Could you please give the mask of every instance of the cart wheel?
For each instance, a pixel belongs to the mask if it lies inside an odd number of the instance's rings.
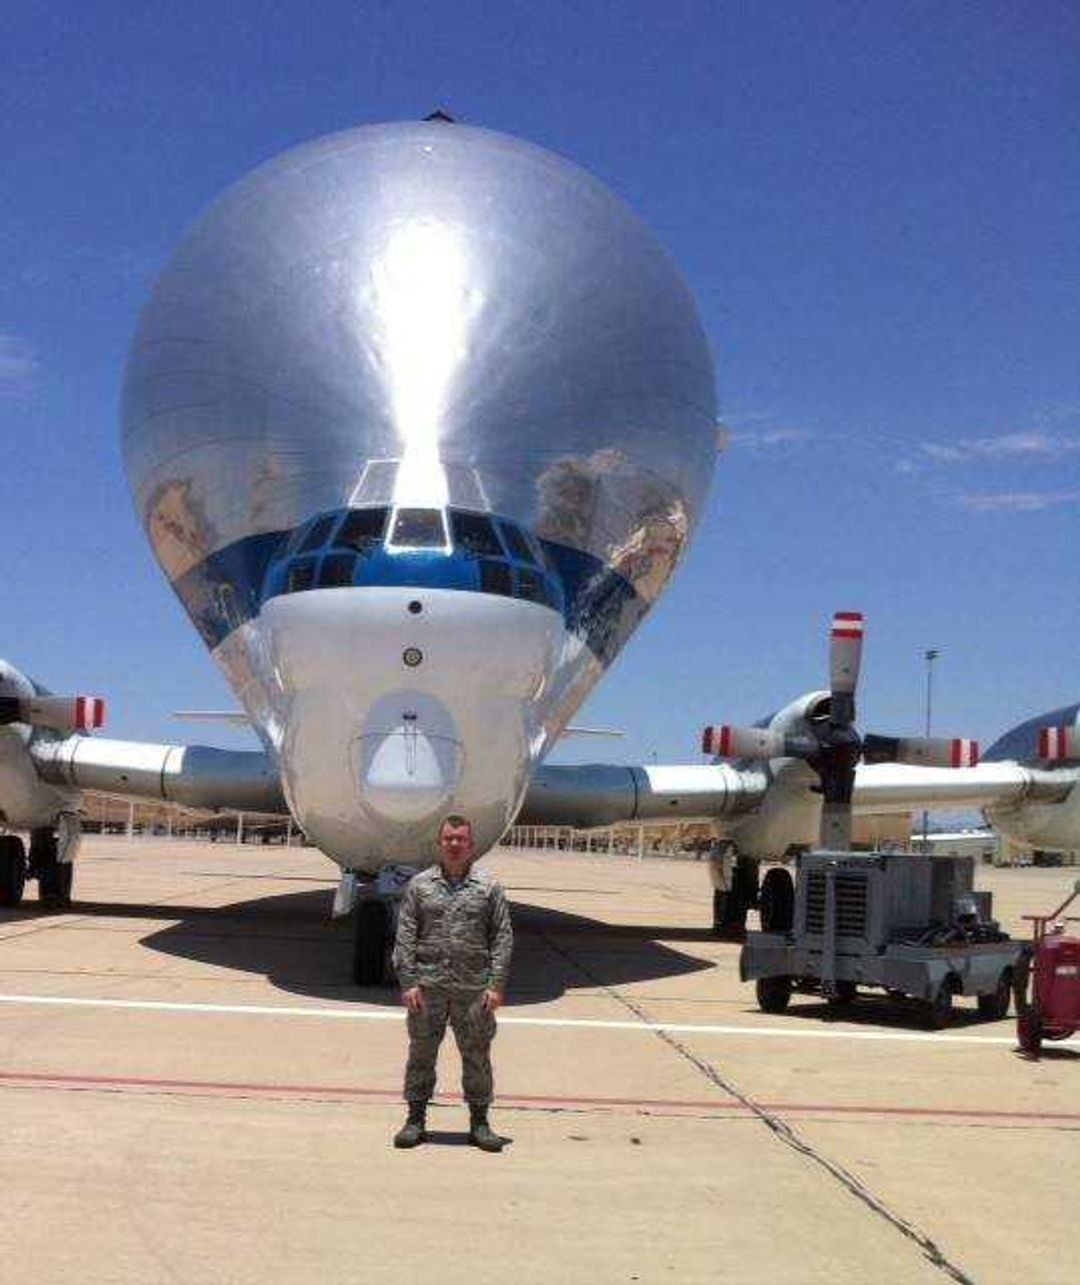
[[[767,1013],[781,1013],[787,1009],[792,991],[792,979],[787,976],[772,976],[758,979],[756,983],[756,994],[760,1009]]]
[[[759,912],[762,931],[769,932],[789,932],[793,926],[795,893],[792,877],[786,868],[776,867],[767,872],[763,880],[759,896]]]
[[[1030,1009],[1018,1016],[1017,1027],[1018,1042],[1022,1051],[1029,1056],[1038,1059],[1041,1053],[1042,1031],[1041,1022],[1037,1013]]]
[[[980,1015],[984,1020],[993,1021],[1001,1020],[1008,1016],[1012,995],[1013,977],[1011,968],[1005,968],[1002,973],[995,991],[989,994],[979,995],[977,1002],[978,1010]]]
[[[951,975],[947,975],[940,983],[932,999],[926,1002],[926,1016],[928,1025],[933,1029],[938,1030],[943,1029],[949,1025],[953,1016],[953,998],[955,991],[955,978]]]

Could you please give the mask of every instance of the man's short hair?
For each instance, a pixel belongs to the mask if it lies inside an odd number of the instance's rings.
[[[450,814],[444,818],[440,824],[439,831],[440,835],[447,828],[459,829],[466,826],[471,832],[472,828],[471,822],[465,817],[458,814]]]

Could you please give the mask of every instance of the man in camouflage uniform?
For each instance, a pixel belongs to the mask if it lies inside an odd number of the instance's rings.
[[[512,947],[512,932],[508,906],[502,887],[487,873],[472,868],[474,848],[471,824],[464,817],[448,816],[439,829],[440,863],[415,876],[407,888],[400,911],[393,960],[407,1013],[410,1043],[404,1088],[409,1118],[393,1139],[396,1147],[414,1147],[425,1140],[426,1107],[435,1089],[437,1055],[449,1020],[462,1058],[462,1087],[470,1112],[469,1142],[486,1151],[501,1151],[504,1141],[489,1128],[488,1111],[494,1090],[489,1046],[496,1032],[495,1010],[503,1003]]]

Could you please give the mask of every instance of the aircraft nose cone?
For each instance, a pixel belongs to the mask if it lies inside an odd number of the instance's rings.
[[[464,751],[451,715],[439,701],[424,693],[401,691],[382,698],[373,705],[352,748],[354,776],[363,808],[380,820],[414,825],[423,823],[448,806],[461,777]]]

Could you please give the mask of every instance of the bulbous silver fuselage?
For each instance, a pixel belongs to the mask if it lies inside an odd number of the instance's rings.
[[[228,191],[185,239],[158,281],[131,349],[124,391],[124,452],[132,490],[157,558],[267,744],[280,758],[288,801],[310,836],[340,863],[360,869],[429,853],[438,817],[453,809],[473,818],[482,847],[495,842],[518,806],[530,772],[666,584],[693,531],[710,482],[716,448],[713,363],[690,296],[673,267],[634,215],[584,171],[534,146],[485,130],[427,121],[360,128],[304,145],[261,167]]]

